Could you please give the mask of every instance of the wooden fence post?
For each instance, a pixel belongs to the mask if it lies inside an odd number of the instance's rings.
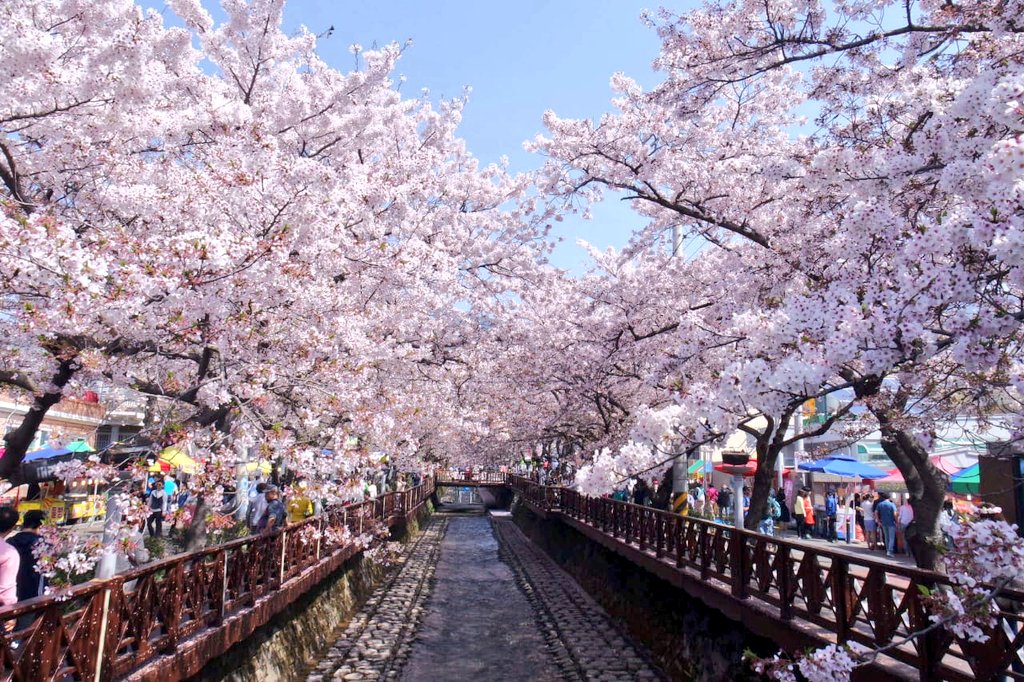
[[[850,598],[849,581],[849,567],[847,558],[832,557],[831,578],[832,603],[834,607],[837,627],[837,643],[842,644],[848,640],[850,626],[849,621]]]
[[[700,568],[700,572],[702,580],[707,580],[710,576],[710,567],[712,559],[710,548],[711,541],[708,524],[701,524],[698,539],[699,546],[698,553]]]
[[[739,529],[730,529],[730,566],[732,594],[739,598],[744,599],[748,596],[746,580],[747,576],[746,562],[745,540]]]
[[[285,579],[286,558],[287,552],[287,529],[283,529],[280,534],[281,544],[281,551],[279,581],[279,585],[284,583]]]
[[[791,549],[789,545],[780,543],[777,550],[776,559],[776,581],[780,595],[780,609],[779,618],[786,621],[793,619],[793,608],[792,601],[794,592],[792,584],[793,574],[790,565],[790,557]]]
[[[654,512],[655,516],[655,553],[657,558],[662,558],[664,551],[665,540],[664,535],[664,515],[660,512]]]
[[[103,678],[106,645],[106,641],[109,625],[111,594],[111,588],[108,586],[103,592],[103,602],[99,634],[98,636],[95,669],[94,682],[100,682]],[[112,675],[109,672],[106,679],[112,679]]]

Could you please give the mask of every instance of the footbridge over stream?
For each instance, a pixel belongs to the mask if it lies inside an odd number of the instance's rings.
[[[428,479],[418,487],[334,510],[271,534],[244,538],[153,563],[106,580],[90,581],[58,597],[41,597],[0,610],[0,681],[221,679],[226,668],[239,680],[246,663],[297,619],[312,618],[300,631],[316,630],[318,646],[284,653],[301,661],[276,679],[360,679],[545,680],[723,679],[742,662],[696,663],[694,642],[661,646],[647,610],[662,620],[695,612],[723,622],[733,641],[749,639],[762,655],[778,648],[793,652],[830,643],[853,643],[881,650],[874,663],[856,674],[861,679],[1024,680],[1019,654],[1023,639],[1024,592],[1007,591],[988,643],[962,641],[940,627],[915,636],[930,624],[920,586],[935,589],[947,583],[942,575],[798,541],[786,540],[557,487],[548,487],[508,474],[476,473]],[[489,491],[496,500],[515,497],[511,511],[466,517],[431,512],[443,491],[455,488]],[[347,610],[328,625],[322,615],[323,601],[343,600]],[[268,679],[261,662],[251,664],[254,679]],[[630,592],[627,606],[616,605],[615,591]],[[392,566],[376,572],[364,568],[376,562]],[[344,581],[344,593],[330,591]]]

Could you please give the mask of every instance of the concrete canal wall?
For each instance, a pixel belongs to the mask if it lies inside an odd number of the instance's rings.
[[[517,505],[513,508],[513,519],[526,535],[549,555],[585,589],[610,615],[621,623],[630,636],[648,648],[659,666],[672,680],[709,681],[756,679],[742,659],[744,651],[750,649],[760,655],[769,655],[779,650],[776,644],[755,635],[717,611],[559,521],[539,518],[524,505]]]
[[[359,609],[384,577],[385,569],[359,553],[346,562],[316,588],[308,592],[248,638],[205,666],[192,680],[196,682],[292,682],[305,679],[309,669],[335,640],[336,633]],[[407,524],[392,529],[394,539],[406,542],[418,535],[421,522],[431,513],[428,505]]]

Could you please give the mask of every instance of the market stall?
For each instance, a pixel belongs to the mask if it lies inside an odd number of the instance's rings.
[[[853,504],[853,485],[866,481],[882,479],[889,475],[889,472],[848,457],[832,456],[810,462],[800,463],[799,468],[804,471],[830,475],[838,478],[842,481],[849,481],[850,485],[846,486],[845,504],[837,513],[837,536],[851,543],[856,531],[855,521],[856,511]],[[824,519],[824,514],[820,513],[819,519]]]
[[[72,523],[102,518],[105,514],[105,488],[105,484],[98,479],[87,476],[75,477],[68,480],[58,474],[60,464],[87,458],[94,452],[93,448],[80,439],[60,448],[45,448],[28,453],[22,463],[22,478],[28,485],[25,499],[18,500],[17,509],[22,514],[31,510],[43,510],[54,523]]]

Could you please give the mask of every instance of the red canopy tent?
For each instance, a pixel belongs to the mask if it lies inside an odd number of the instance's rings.
[[[932,462],[938,469],[951,476],[961,471],[963,467],[958,466],[942,455],[934,455],[930,457]],[[889,471],[889,476],[876,481],[880,483],[904,483],[904,478],[898,468],[894,468]]]
[[[732,474],[737,472],[737,468],[744,477],[753,477],[756,471],[757,463],[757,459],[751,459],[742,467],[736,467],[720,463],[715,464],[714,469],[722,473]],[[783,475],[787,477],[792,475],[793,471],[792,467],[785,467]]]

